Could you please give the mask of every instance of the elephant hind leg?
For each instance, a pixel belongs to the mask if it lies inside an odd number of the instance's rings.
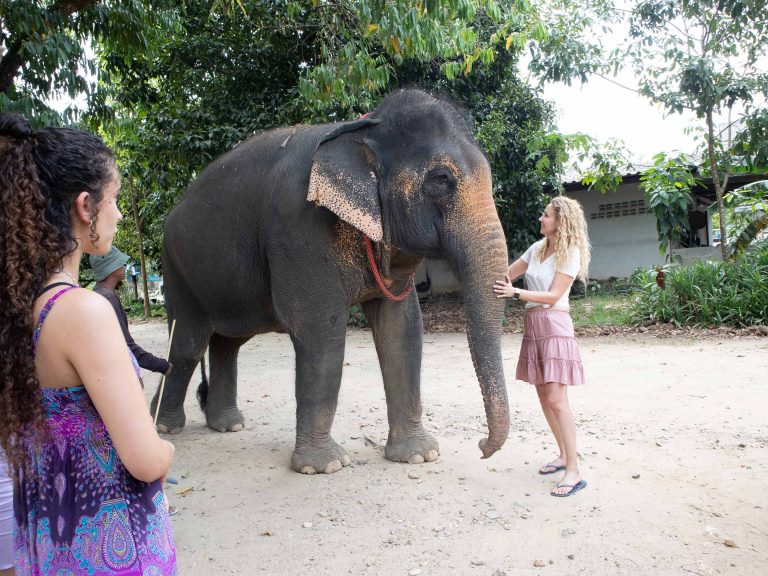
[[[235,338],[227,337],[214,333],[210,340],[209,349],[210,373],[210,384],[207,395],[205,411],[207,424],[211,429],[221,432],[236,432],[242,430],[245,424],[244,416],[237,406],[237,360],[240,347],[251,337],[239,337]]]
[[[151,402],[151,411],[154,416],[159,400],[160,408],[156,426],[158,432],[176,434],[180,432],[186,423],[186,417],[183,406],[190,380],[207,347],[210,331],[207,327],[208,323],[186,318],[179,318],[175,327],[168,360],[174,366],[170,375],[166,377],[162,399],[159,399],[159,388]]]

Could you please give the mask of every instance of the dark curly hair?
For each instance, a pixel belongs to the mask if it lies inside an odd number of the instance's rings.
[[[116,175],[113,152],[96,136],[79,130],[64,128],[48,128],[33,130],[23,115],[0,113],[0,444],[13,470],[23,469],[26,463],[23,443],[15,440],[21,432],[38,438],[45,433],[39,384],[34,374],[33,325],[32,309],[47,277],[62,269],[62,259],[78,247],[73,233],[70,211],[77,196],[84,190],[91,195],[94,221],[104,186]]]

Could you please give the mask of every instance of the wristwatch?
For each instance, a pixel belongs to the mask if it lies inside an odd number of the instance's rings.
[[[515,299],[519,300],[520,298],[520,289],[515,287],[514,290],[513,299]]]

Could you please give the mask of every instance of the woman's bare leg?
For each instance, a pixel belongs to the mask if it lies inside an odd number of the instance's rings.
[[[549,463],[542,466],[539,471],[546,472],[550,464],[554,466],[562,466],[566,464],[566,456],[565,447],[559,425],[555,416],[552,410],[548,405],[546,400],[547,396],[547,392],[548,384],[535,386],[540,403],[547,422],[555,438],[559,451],[558,456]]]
[[[557,383],[549,383],[544,386],[544,404],[550,409],[555,420],[561,437],[558,442],[562,441],[562,448],[564,448],[566,469],[560,484],[576,485],[581,479],[577,457],[576,436],[575,425],[567,394],[567,386]],[[556,489],[552,493],[559,494],[566,494],[572,489],[564,486]]]

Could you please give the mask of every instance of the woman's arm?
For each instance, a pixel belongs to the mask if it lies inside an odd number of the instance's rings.
[[[83,290],[73,294],[79,301],[69,308],[68,329],[70,337],[64,340],[65,354],[75,369],[106,426],[121,460],[130,474],[140,481],[150,482],[161,478],[167,474],[173,459],[174,448],[171,443],[161,439],[157,434],[140,385],[128,353],[128,349],[115,314],[107,301],[100,296]]]
[[[515,293],[519,293],[519,299],[527,302],[531,302],[540,304],[555,305],[569,288],[572,283],[574,278],[565,274],[557,272],[549,290],[545,292],[520,289],[513,287],[511,282],[497,281],[494,286],[494,290],[498,298],[513,297]]]
[[[516,259],[508,268],[505,275],[505,279],[509,282],[514,282],[517,278],[521,276],[527,271],[528,267],[528,263],[521,258]]]

